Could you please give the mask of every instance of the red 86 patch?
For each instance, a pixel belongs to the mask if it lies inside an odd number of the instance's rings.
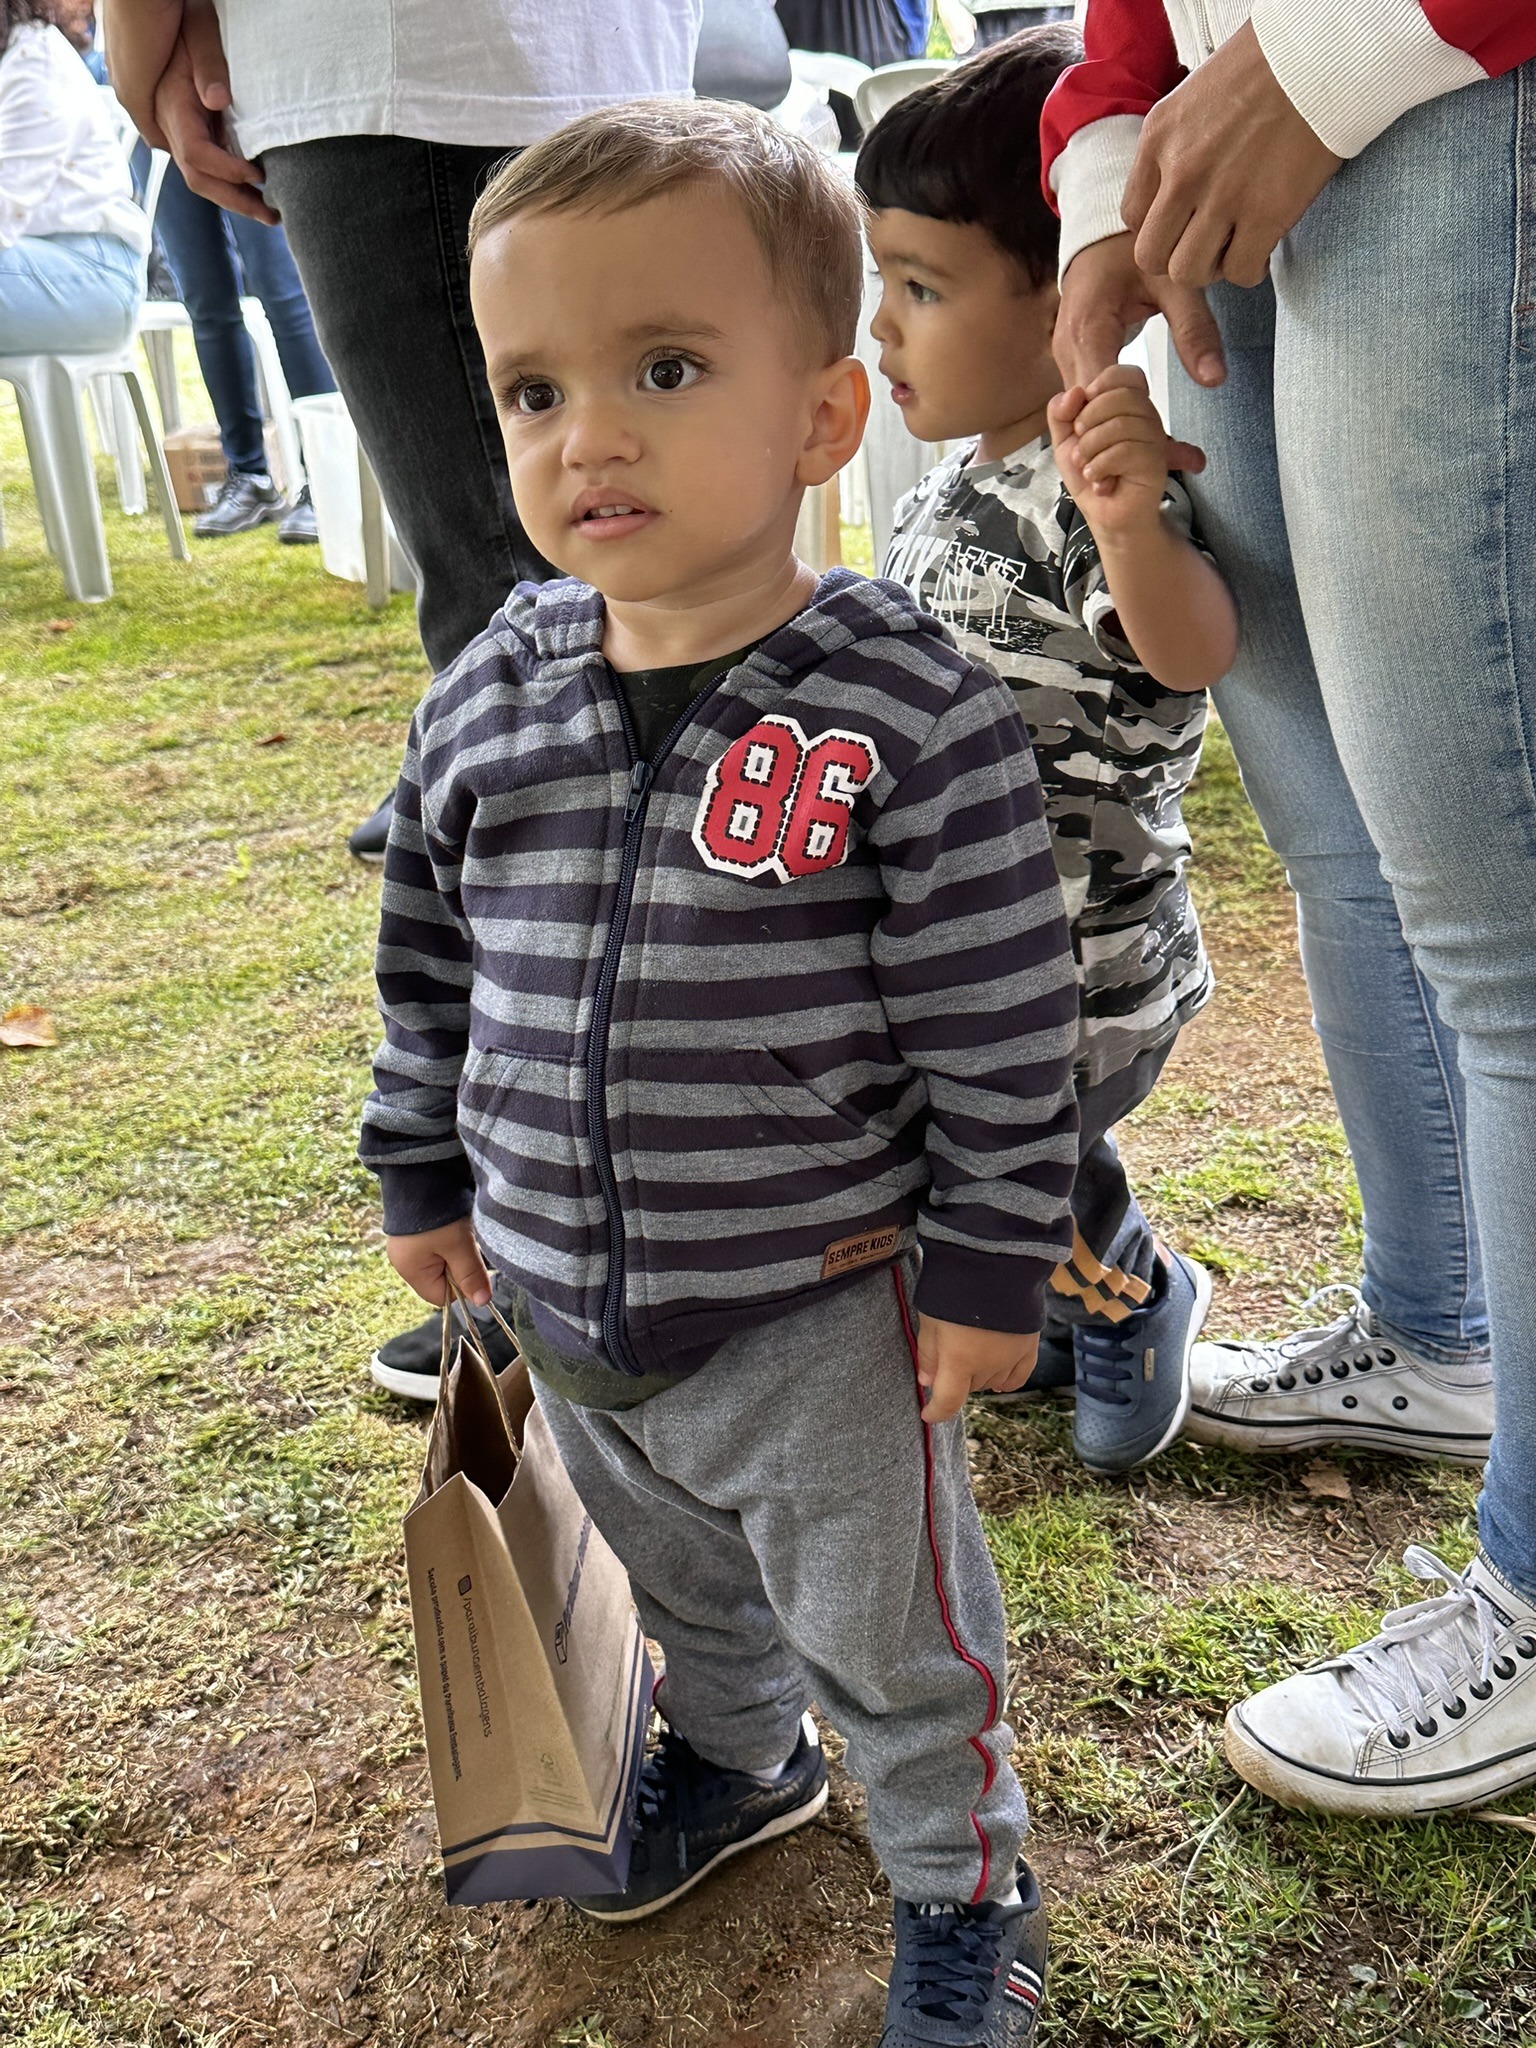
[[[880,770],[879,755],[869,738],[834,728],[809,741],[795,718],[769,713],[738,738],[709,769],[691,837],[704,862],[714,870],[749,878],[771,871],[783,882],[835,868],[846,859],[853,802]]]

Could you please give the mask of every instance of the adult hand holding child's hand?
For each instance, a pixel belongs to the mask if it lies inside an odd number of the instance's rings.
[[[925,1423],[940,1423],[959,1413],[969,1395],[977,1391],[1012,1392],[1022,1386],[1036,1368],[1039,1336],[979,1329],[922,1315],[918,1319],[918,1377],[928,1396],[922,1412]]]
[[[386,1238],[387,1254],[394,1269],[420,1297],[435,1306],[443,1306],[448,1296],[450,1276],[456,1290],[476,1306],[485,1306],[491,1299],[491,1285],[467,1216],[433,1230],[409,1235],[393,1235]]]

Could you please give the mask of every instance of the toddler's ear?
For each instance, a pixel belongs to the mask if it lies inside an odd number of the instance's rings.
[[[870,409],[870,389],[866,368],[856,356],[847,356],[828,366],[818,377],[815,408],[809,433],[796,466],[796,482],[808,488],[825,483],[850,461],[860,445]]]

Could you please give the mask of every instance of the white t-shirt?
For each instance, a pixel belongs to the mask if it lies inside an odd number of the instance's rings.
[[[0,62],[0,248],[9,247],[24,236],[99,234],[115,236],[140,255],[148,252],[149,236],[146,218],[134,200],[130,172],[103,93],[65,37],[53,26],[35,21],[14,27]]]
[[[216,0],[230,72],[234,128],[241,150],[252,157],[271,147],[330,136],[376,134],[491,147],[528,145],[582,114],[625,99],[689,95],[703,0],[392,0]]]

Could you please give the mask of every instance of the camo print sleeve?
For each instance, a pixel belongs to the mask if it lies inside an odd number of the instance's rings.
[[[1211,976],[1185,874],[1191,852],[1180,803],[1197,766],[1207,711],[1205,694],[1167,691],[1140,667],[1119,629],[1092,535],[1066,492],[1048,442],[1042,438],[998,463],[971,464],[972,443],[956,448],[901,502],[884,571],[948,626],[964,652],[987,663],[1011,685],[1032,739],[1042,780],[1052,845],[1070,916],[1080,991],[1079,1079],[1090,1085],[1168,1040],[1210,996]],[[1193,538],[1190,503],[1178,479],[1171,479],[1164,509]]]

